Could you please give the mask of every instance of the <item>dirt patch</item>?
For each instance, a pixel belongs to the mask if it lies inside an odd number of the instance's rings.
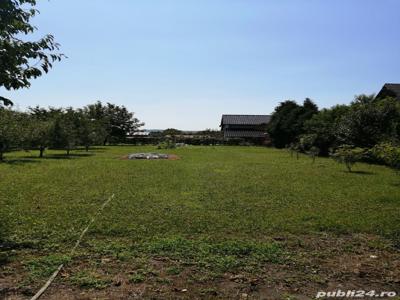
[[[255,271],[250,266],[237,270],[219,274],[202,270],[195,265],[182,264],[180,260],[163,257],[148,258],[145,268],[141,263],[120,260],[111,256],[94,255],[77,258],[66,266],[42,299],[205,299],[314,299],[317,291],[352,290],[400,291],[400,252],[387,241],[375,236],[363,235],[333,236],[332,235],[280,236],[274,239],[287,251],[287,257],[283,263],[267,263]],[[20,263],[14,262],[2,267],[0,274],[0,299],[26,299],[37,290],[42,282],[38,281],[27,285],[20,280],[27,275]],[[76,275],[83,272],[86,274],[82,281],[73,280]],[[107,285],[96,284],[103,281]],[[4,272],[6,269],[14,272]]]

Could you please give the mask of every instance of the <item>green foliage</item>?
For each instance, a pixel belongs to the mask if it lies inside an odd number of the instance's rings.
[[[26,130],[26,116],[19,112],[14,111],[7,109],[0,109],[0,161],[3,161],[4,153],[9,151],[13,149],[21,149],[25,143],[27,137]]]
[[[301,134],[305,133],[304,128],[305,122],[318,112],[318,108],[311,100],[307,98],[302,105],[298,105],[295,101],[286,101],[279,104],[272,115],[270,123],[268,125],[268,132],[272,139],[274,145],[279,148],[282,148],[296,141]]]
[[[301,151],[301,147],[299,143],[291,143],[288,147],[288,149],[291,155],[292,158],[294,154],[296,154],[296,158],[299,159],[299,156]]]
[[[4,97],[0,96],[0,109],[4,106],[12,106],[13,104],[13,102],[11,100]]]
[[[72,276],[69,280],[75,285],[82,288],[92,289],[103,289],[107,287],[111,284],[111,280],[94,272],[88,271],[80,271]]]
[[[37,259],[33,259],[26,262],[26,266],[29,271],[31,279],[34,280],[41,279],[49,276],[57,269],[59,265],[69,262],[71,258],[69,256],[57,255],[48,255],[50,256],[41,257]]]
[[[68,108],[55,117],[54,124],[51,134],[51,144],[52,148],[61,149],[65,149],[68,156],[71,150],[75,148],[79,144],[78,129],[79,122],[78,124],[77,114],[72,108]]]
[[[339,163],[345,164],[345,165],[349,172],[352,172],[352,168],[356,163],[361,161],[363,158],[365,154],[365,149],[359,148],[354,148],[353,146],[347,145],[343,145],[339,147],[338,147],[331,156],[333,159]]]
[[[306,152],[312,148],[315,143],[315,141],[317,137],[315,134],[305,134],[300,136],[298,145],[301,151]]]
[[[183,133],[180,130],[172,128],[167,128],[169,129],[166,129],[162,132],[163,136],[167,136],[174,137],[177,135],[179,135]]]
[[[169,139],[166,140],[162,142],[157,145],[157,149],[172,149],[176,148],[176,143]]]
[[[196,135],[203,137],[201,138],[210,138],[221,139],[223,138],[223,134],[221,130],[205,129],[207,130],[199,131]]]
[[[130,276],[129,277],[129,282],[130,282],[135,284],[144,282],[146,278],[143,274],[137,273],[134,274]]]
[[[294,151],[296,151],[297,155],[297,159],[298,157],[299,152],[302,152],[306,154],[312,158],[313,163],[315,162],[315,158],[320,154],[320,150],[318,147],[314,146],[317,138],[317,134],[304,134],[300,136],[299,143],[295,143]]]
[[[93,105],[90,105],[82,109],[65,108],[49,108],[47,109],[39,107],[30,108],[27,113],[13,111],[9,109],[0,108],[0,162],[4,153],[14,149],[39,149],[39,157],[43,157],[44,153],[47,148],[60,149],[65,149],[68,156],[71,150],[75,149],[79,146],[84,146],[88,152],[90,146],[102,144],[107,140],[122,141],[130,134],[143,124],[133,117],[133,113],[129,113],[126,108],[109,103],[105,107],[99,102]]]
[[[361,100],[357,98],[352,104],[348,112],[343,116],[338,124],[336,131],[336,135],[339,142],[343,144],[351,144],[360,147],[372,147],[377,144],[386,141],[400,140],[400,102],[392,98],[379,99],[375,100],[368,100],[361,97]]]
[[[33,117],[31,117],[29,121],[27,129],[29,132],[29,146],[39,149],[39,157],[43,157],[44,152],[49,145],[51,145],[51,135],[52,129],[54,125],[52,120],[44,120]]]
[[[314,163],[316,158],[320,153],[320,149],[317,147],[313,146],[306,152],[312,159],[313,163]]]
[[[134,117],[134,113],[128,111],[126,107],[108,103],[104,105],[99,101],[93,104],[84,107],[83,112],[88,118],[94,122],[94,125],[98,132],[97,136],[103,136],[103,144],[124,142],[127,136],[131,135],[145,124],[141,123],[138,119]]]
[[[170,267],[166,269],[166,273],[170,275],[178,275],[182,272],[182,268],[181,268],[174,266],[172,267]]]
[[[400,170],[400,147],[398,146],[393,145],[390,143],[382,143],[375,146],[369,151],[369,155],[371,155],[374,160],[387,165],[397,170]]]
[[[378,144],[385,142],[396,143],[400,142],[400,102],[392,98],[375,98],[374,95],[360,95],[355,97],[354,101],[349,106],[343,105],[338,105],[328,109],[324,109],[317,113],[312,114],[312,116],[303,122],[303,127],[294,121],[296,114],[301,108],[295,103],[290,101],[282,103],[277,108],[273,116],[270,127],[272,135],[278,135],[274,141],[287,138],[294,143],[298,140],[301,151],[307,153],[311,147],[318,148],[321,155],[328,155],[330,149],[334,149],[342,145],[354,145],[354,147],[371,148]],[[303,128],[303,133],[300,136],[298,128]],[[293,132],[297,130],[297,134]],[[290,130],[293,134],[289,134]]]
[[[339,146],[337,139],[337,135],[336,131],[339,123],[342,117],[346,114],[349,109],[348,106],[342,105],[338,105],[331,108],[322,110],[318,113],[313,115],[312,118],[306,121],[304,126],[307,133],[314,136],[314,140],[312,145],[320,149],[320,154],[325,156],[329,154],[329,149]]]
[[[91,119],[84,110],[80,109],[76,111],[76,122],[75,124],[77,132],[77,137],[80,145],[84,145],[87,152],[90,146],[95,145],[101,145],[103,142],[107,134],[105,129],[100,122],[95,119]]]
[[[31,35],[36,31],[36,27],[30,24],[31,18],[35,16],[38,12],[35,8],[36,0],[2,0],[0,3],[0,50],[0,87],[6,88],[7,90],[25,88],[30,86],[30,80],[39,77],[44,73],[47,73],[55,61],[60,61],[64,55],[56,53],[59,49],[59,44],[55,43],[53,35],[47,35],[36,41],[23,41],[22,37]],[[0,101],[7,105],[13,104],[10,100],[0,96]]]

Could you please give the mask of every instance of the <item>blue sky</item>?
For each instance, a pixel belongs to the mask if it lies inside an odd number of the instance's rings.
[[[99,100],[125,105],[147,124],[145,128],[175,128],[192,130],[218,127],[221,113],[269,114],[279,102],[288,99],[300,101],[309,96],[321,107],[329,107],[338,103],[349,103],[356,94],[377,92],[385,82],[400,82],[400,57],[399,19],[400,0],[275,0],[116,0],[39,0],[40,15],[34,19],[40,34],[53,33],[68,58],[57,64],[49,74],[32,82],[31,89],[1,93],[12,98],[20,109],[35,105],[69,106],[78,107]]]

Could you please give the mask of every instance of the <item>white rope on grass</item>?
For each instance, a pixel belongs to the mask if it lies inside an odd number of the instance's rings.
[[[87,232],[91,224],[93,224],[98,216],[99,216],[104,209],[107,204],[113,199],[115,195],[113,193],[102,205],[97,212],[92,218],[86,227],[82,232],[75,244],[73,248],[71,249],[70,256],[73,256],[76,250],[79,246],[84,236]],[[64,264],[60,264],[56,270],[42,287],[31,299],[31,300],[35,300],[39,299],[51,284],[57,276],[58,274],[64,266]]]

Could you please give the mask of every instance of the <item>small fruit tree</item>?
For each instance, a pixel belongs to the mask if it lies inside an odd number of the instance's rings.
[[[352,172],[352,167],[363,158],[365,151],[363,148],[354,148],[353,146],[349,145],[342,145],[334,151],[331,155],[332,158],[339,163],[345,164],[345,165],[349,172]]]

